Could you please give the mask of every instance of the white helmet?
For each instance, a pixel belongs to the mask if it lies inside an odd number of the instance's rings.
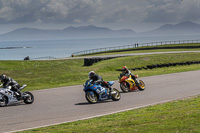
[[[94,71],[90,71],[88,75],[88,76],[91,80],[95,75],[95,72]]]

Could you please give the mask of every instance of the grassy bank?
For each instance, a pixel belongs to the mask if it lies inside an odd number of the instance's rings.
[[[112,133],[156,133],[200,133],[200,127],[199,125],[200,121],[200,96],[191,98],[187,99],[184,99],[177,101],[157,105],[144,108],[137,109],[119,113],[101,117],[91,119],[62,124],[54,126],[46,127],[22,132],[24,133],[29,133],[33,132],[38,133],[59,133],[63,132],[68,133]]]
[[[97,63],[92,66],[87,67],[83,66],[84,62],[83,59],[62,60],[30,61],[0,61],[0,73],[4,73],[11,77],[17,81],[21,84],[27,84],[28,86],[26,90],[34,90],[65,86],[83,84],[88,77],[88,72],[92,70],[99,74],[103,76],[104,80],[116,80],[120,72],[116,69],[121,69],[125,64],[129,68],[138,67],[142,67],[147,65],[156,64],[192,61],[200,61],[200,53],[182,53],[180,54],[172,54],[150,55],[145,55],[124,57],[103,61]],[[141,75],[139,77],[147,76],[165,74],[170,73],[187,71],[196,70],[200,70],[200,65],[196,64],[196,65],[183,66],[169,67],[150,70],[146,70],[132,71],[133,73]]]

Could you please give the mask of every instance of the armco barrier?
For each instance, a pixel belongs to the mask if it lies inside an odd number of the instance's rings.
[[[132,51],[139,50],[143,49],[141,50],[159,49],[170,49],[191,48],[200,48],[200,46],[176,46],[174,47],[155,47],[143,48],[131,49],[125,49],[117,50],[115,49],[117,48],[113,48],[117,51],[114,52],[121,51]],[[111,57],[98,57],[88,58],[84,58],[84,66],[90,66],[94,64],[92,63],[96,63],[100,61],[105,60],[116,58],[118,58],[113,56]],[[160,45],[169,44],[175,44],[192,43],[200,43],[200,40],[187,40],[183,41],[171,41],[161,42],[157,42],[156,41],[156,45]],[[74,55],[85,54],[90,54],[96,50],[96,52],[102,52],[102,51],[98,51],[98,49],[91,49],[93,50],[80,51],[82,52],[73,53],[73,56],[71,57],[74,57]],[[156,64],[158,65],[148,66],[147,67],[147,68],[151,68],[150,69],[158,67],[160,65],[165,66],[178,65],[176,64],[170,64],[172,65],[166,64]],[[153,46],[156,46],[155,45],[153,45],[155,42],[153,43],[152,44]],[[145,44],[141,44],[142,47]],[[130,48],[130,45],[128,45],[129,48]],[[124,49],[126,46],[123,46]],[[151,44],[152,43],[149,43],[147,44]],[[112,48],[110,47],[109,47],[110,49]],[[122,56],[121,56],[119,57],[124,57]],[[101,50],[103,49],[102,47]],[[104,49],[106,50],[107,48]],[[105,52],[107,51],[104,51],[104,53]],[[148,46],[150,45],[146,45]],[[180,65],[182,65],[181,63]]]
[[[139,48],[137,47],[150,46],[156,46],[160,45],[173,44],[180,44],[195,43],[200,43],[200,40],[179,40],[177,41],[166,41],[158,42],[142,43],[135,43],[131,45],[124,45],[120,46],[108,47],[103,48],[91,49],[77,52],[73,53],[72,54],[71,56],[73,57],[79,55],[84,55],[98,53],[100,52],[105,53],[109,51],[117,51],[115,52],[124,51],[129,51],[135,49],[136,47],[138,51]]]
[[[95,57],[91,58],[84,58],[84,66],[90,66],[94,64],[92,63],[96,63],[103,60],[107,60],[115,58],[118,58],[116,57]]]

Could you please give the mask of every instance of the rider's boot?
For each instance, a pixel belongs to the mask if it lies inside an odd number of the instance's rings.
[[[136,76],[132,76],[132,78],[135,82],[136,86],[139,86],[138,80],[134,77]]]
[[[15,93],[17,100],[20,100],[21,98],[21,93],[19,92],[15,92]]]
[[[134,82],[135,80],[136,86],[139,86],[138,80],[135,79]]]
[[[109,85],[110,95],[115,94],[115,91],[113,91],[113,87],[112,89]]]

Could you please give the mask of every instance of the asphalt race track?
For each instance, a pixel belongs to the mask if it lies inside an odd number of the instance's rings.
[[[139,78],[145,82],[146,86],[146,90],[127,93],[121,93],[121,100],[116,102],[110,100],[103,102],[95,104],[90,104],[86,101],[82,85],[73,86],[42,90],[32,92],[35,97],[35,102],[30,105],[22,104],[9,106],[0,108],[0,133],[5,132],[18,131],[26,129],[46,126],[66,122],[89,118],[117,112],[147,106],[179,99],[200,94],[200,70],[194,71],[179,73]],[[119,83],[115,81],[114,87],[120,90],[119,87]]]

